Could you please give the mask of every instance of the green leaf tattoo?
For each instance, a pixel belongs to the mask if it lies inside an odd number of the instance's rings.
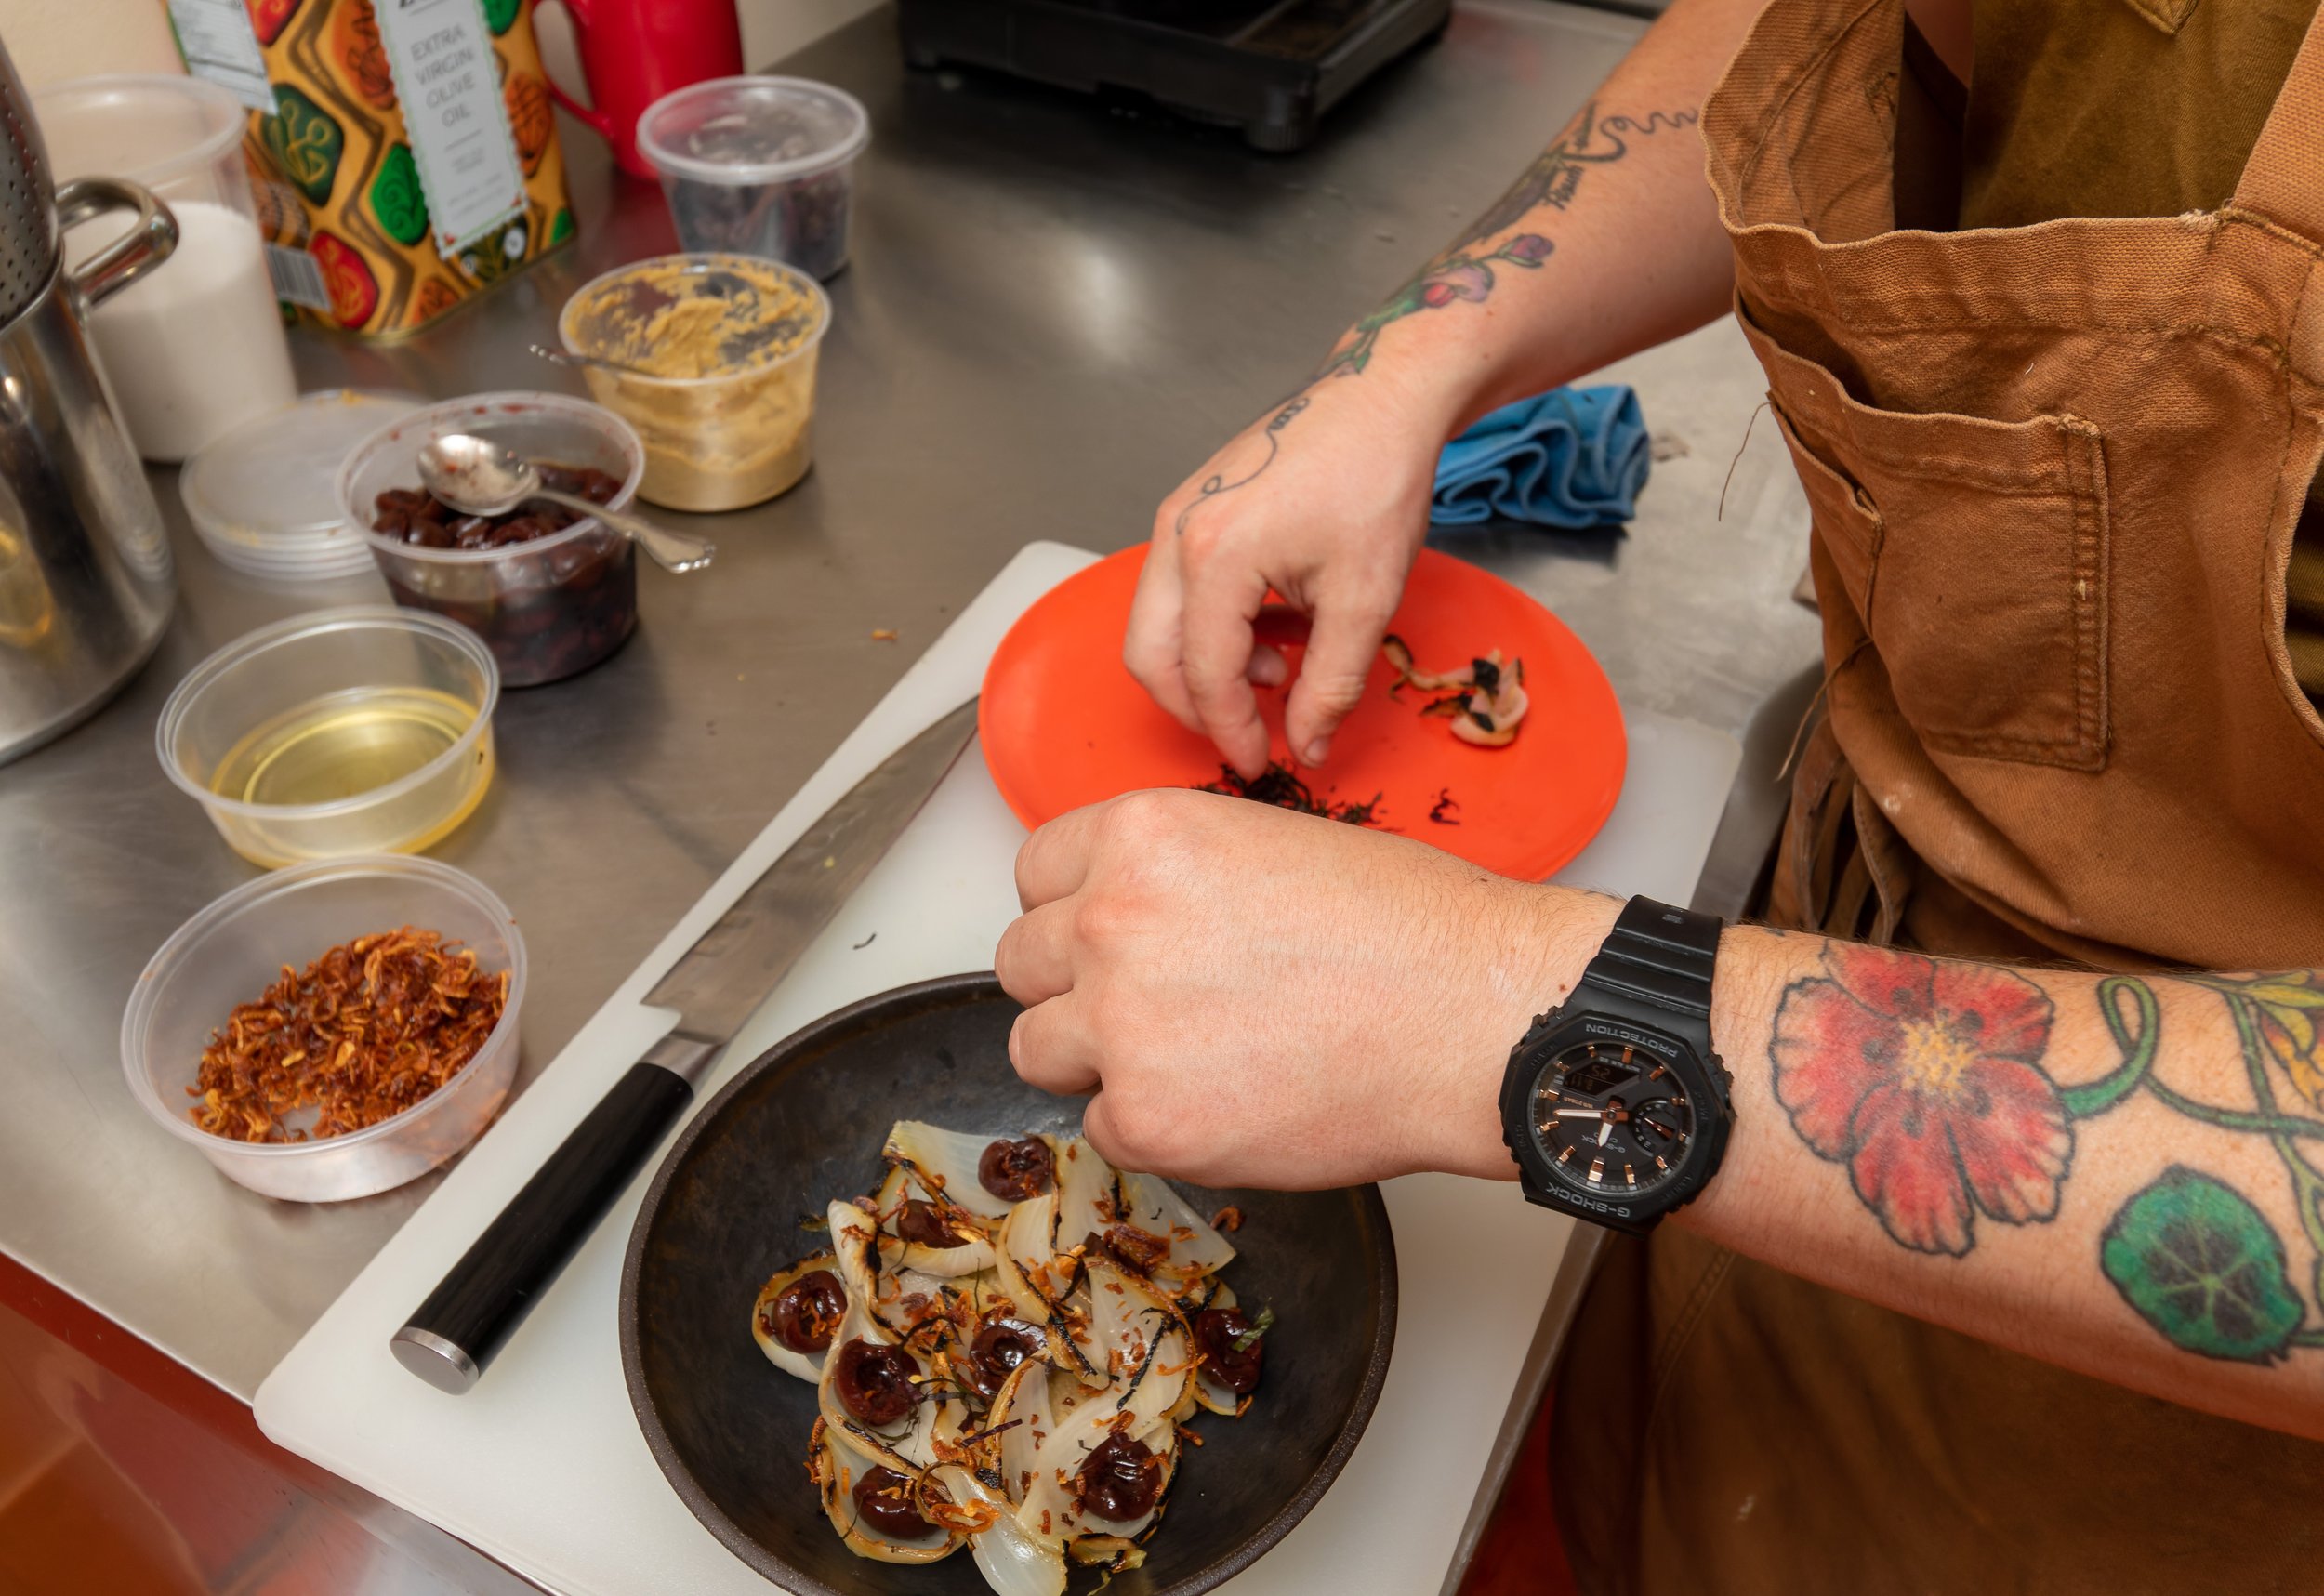
[[[1487,298],[1496,285],[1496,264],[1537,270],[1556,248],[1552,238],[1531,230],[1508,237],[1490,251],[1478,248],[1541,212],[1567,210],[1588,168],[1621,161],[1630,152],[1629,138],[1692,125],[1699,119],[1696,111],[1653,112],[1639,119],[1620,114],[1599,117],[1595,102],[1586,105],[1509,191],[1437,257],[1348,333],[1316,374],[1317,378],[1361,374],[1369,363],[1384,329],[1415,313]]]
[[[1363,319],[1318,371],[1317,377],[1360,374],[1369,363],[1380,333],[1392,323],[1422,310],[1438,309],[1460,301],[1483,301],[1497,284],[1492,265],[1501,263],[1535,270],[1555,250],[1552,242],[1538,234],[1525,233],[1512,238],[1498,249],[1479,257],[1461,252],[1442,258],[1406,284],[1387,303]]]
[[[2163,1078],[2165,1010],[2154,981],[2133,974],[2108,975],[2094,984],[2095,1007],[2120,1061],[2098,1078],[2062,1086],[2046,1073],[2054,1002],[2027,974],[1979,964],[1944,964],[1908,951],[1829,943],[1823,969],[1787,987],[1770,1039],[1771,1087],[1798,1135],[1817,1155],[1847,1166],[1855,1194],[1901,1247],[1960,1258],[1974,1249],[1980,1222],[2045,1222],[2060,1213],[2081,1127],[2136,1101],[2215,1130],[2262,1140],[2281,1162],[2298,1230],[2279,1225],[2249,1196],[2213,1175],[2175,1163],[2113,1213],[2099,1241],[2099,1269],[2131,1307],[2173,1346],[2199,1356],[2267,1365],[2324,1341],[2324,1120],[2304,1108],[2324,1108],[2324,971],[2185,975],[2169,983],[2184,1002],[2222,1001],[2239,1041],[2250,1103],[2197,1098]]]
[[[2252,1204],[2230,1187],[2209,1176],[2176,1164],[2119,1209],[2103,1235],[2101,1268],[2129,1304],[2172,1343],[2189,1352],[2217,1359],[2268,1363],[2283,1357],[2303,1320],[2304,1309],[2290,1280],[2286,1252],[2279,1237]]]

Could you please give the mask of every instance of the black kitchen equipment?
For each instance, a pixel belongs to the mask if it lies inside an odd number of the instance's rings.
[[[1196,120],[1235,127],[1258,150],[1295,151],[1313,139],[1320,116],[1372,73],[1441,32],[1450,16],[1450,0],[899,0],[899,25],[905,59],[918,68],[952,63],[986,68],[1082,92],[1129,91]]]

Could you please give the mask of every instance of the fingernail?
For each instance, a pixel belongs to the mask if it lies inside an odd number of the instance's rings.
[[[1320,766],[1327,758],[1331,738],[1326,736],[1314,739],[1308,745],[1302,761],[1309,766]]]

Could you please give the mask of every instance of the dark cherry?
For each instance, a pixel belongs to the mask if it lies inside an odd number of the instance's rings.
[[[1256,1339],[1238,1349],[1235,1341],[1253,1328],[1250,1320],[1237,1308],[1208,1308],[1195,1314],[1193,1326],[1197,1345],[1205,1356],[1206,1366],[1211,1377],[1238,1395],[1248,1394],[1255,1389],[1261,1377],[1264,1339]]]
[[[1050,1187],[1054,1175],[1054,1157],[1048,1144],[1037,1136],[1016,1141],[1000,1140],[991,1142],[979,1158],[979,1182],[993,1195],[1011,1201],[1021,1201],[1041,1194]]]
[[[762,1328],[788,1349],[802,1353],[821,1352],[828,1349],[846,1311],[844,1289],[831,1271],[816,1270],[796,1278],[761,1309]]]
[[[910,1412],[918,1394],[912,1381],[918,1370],[910,1355],[897,1347],[852,1339],[838,1350],[834,1386],[842,1405],[857,1419],[870,1426],[884,1427],[899,1421]]]
[[[943,1212],[932,1203],[916,1198],[907,1200],[896,1219],[896,1232],[904,1240],[934,1249],[952,1249],[965,1245],[967,1239],[953,1230]]]
[[[969,1381],[988,1403],[995,1398],[1010,1375],[1028,1358],[1037,1355],[1046,1344],[1041,1329],[1028,1322],[1006,1317],[996,1317],[987,1321],[973,1338],[967,1356]]]
[[[1093,1517],[1118,1523],[1134,1521],[1151,1510],[1160,1492],[1163,1475],[1162,1461],[1145,1444],[1116,1432],[1097,1446],[1085,1460],[1076,1478],[1076,1497],[1083,1510]]]
[[[907,1541],[923,1539],[936,1534],[936,1528],[921,1516],[912,1499],[910,1482],[906,1476],[881,1465],[869,1468],[853,1486],[852,1497],[860,1520],[879,1537],[888,1540]]]
[[[583,516],[568,508],[545,501],[528,501],[493,517],[469,516],[450,509],[423,489],[388,489],[375,496],[373,528],[376,533],[427,547],[472,549],[503,547],[549,536],[576,523]],[[578,496],[598,504],[608,504],[621,491],[621,480],[597,468],[544,463],[538,469],[544,488]]]

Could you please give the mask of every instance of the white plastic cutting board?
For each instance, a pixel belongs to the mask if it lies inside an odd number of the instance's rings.
[[[666,1484],[636,1427],[621,1374],[615,1322],[620,1264],[651,1170],[640,1175],[470,1393],[455,1398],[421,1384],[389,1355],[388,1337],[614,1080],[675,1022],[639,1001],[669,965],[812,820],[896,747],[974,692],[999,638],[1034,599],[1095,557],[1054,543],[1022,549],[492,1128],[264,1382],[255,1402],[259,1425],[271,1439],[430,1521],[566,1596],[763,1596],[769,1587],[699,1525]],[[1525,1207],[1512,1185],[1416,1176],[1386,1186],[1402,1283],[1397,1351],[1370,1429],[1335,1487],[1286,1540],[1229,1586],[1237,1594],[1435,1591],[1444,1576],[1566,1242],[1567,1222]],[[997,937],[1016,911],[1011,862],[1024,833],[1001,801],[973,745],[923,811],[733,1044],[702,1100],[745,1062],[820,1014],[894,985],[988,966]],[[1700,871],[1740,754],[1731,736],[1659,717],[1632,716],[1626,791],[1602,835],[1558,879],[1686,903]]]

